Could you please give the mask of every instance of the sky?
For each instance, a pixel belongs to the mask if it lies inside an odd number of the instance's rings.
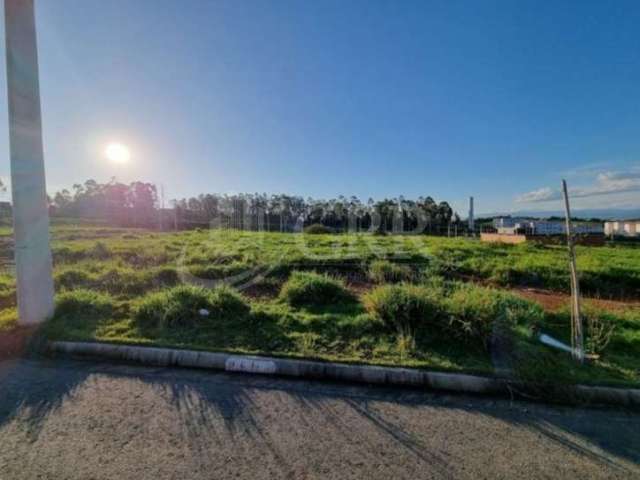
[[[209,192],[230,193],[247,192],[288,193],[317,198],[358,195],[359,199],[428,196],[450,202],[460,213],[466,213],[468,196],[474,195],[477,212],[561,208],[559,189],[562,177],[568,180],[574,208],[640,208],[640,1],[519,1],[233,0],[35,0],[48,191],[52,192],[89,179],[149,180],[163,186],[168,199]],[[7,113],[0,114],[0,177],[10,177]],[[113,141],[128,146],[132,159],[124,165],[105,160],[104,149]],[[6,92],[6,67],[0,61],[0,90]],[[6,113],[6,94],[0,102]]]

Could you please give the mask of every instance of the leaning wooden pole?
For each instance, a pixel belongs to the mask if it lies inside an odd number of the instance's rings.
[[[567,185],[565,180],[562,180],[562,187],[564,200],[566,221],[566,233],[569,256],[571,284],[571,328],[572,354],[575,360],[581,363],[584,361],[584,348],[583,333],[580,304],[580,294],[574,243],[571,222],[571,216]]]
[[[45,182],[38,67],[34,7],[33,0],[5,0],[6,65],[8,98],[10,150],[16,273],[18,314],[20,325],[40,324],[53,314],[53,297],[52,260],[49,242],[49,221]]]

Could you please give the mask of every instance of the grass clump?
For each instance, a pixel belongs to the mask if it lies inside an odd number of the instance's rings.
[[[371,263],[368,270],[368,277],[372,282],[381,284],[384,283],[390,283],[409,282],[414,279],[414,274],[410,267],[406,265],[401,265],[385,260],[376,260]]]
[[[112,313],[114,304],[112,299],[109,295],[90,290],[80,289],[61,293],[56,298],[56,304],[54,317],[64,317],[67,319],[83,319],[91,316],[103,318]]]
[[[17,319],[18,321],[17,309],[14,307],[0,310],[0,333],[4,331],[8,331],[13,329],[17,327]]]
[[[448,297],[444,299],[444,304],[448,318],[448,329],[453,336],[466,340],[478,341],[488,350],[492,339],[497,335],[502,335],[510,333],[511,329],[519,325],[530,327],[541,324],[544,320],[545,316],[543,309],[537,304],[520,298],[512,294],[490,288],[478,286],[473,284],[458,283],[451,291]]]
[[[92,277],[85,269],[75,268],[69,268],[56,273],[54,277],[54,282],[57,289],[71,289],[83,287],[87,288],[91,286],[93,281]]]
[[[206,325],[213,321],[243,317],[249,313],[250,307],[244,298],[230,287],[222,285],[211,290],[196,286],[182,285],[165,291],[149,294],[143,298],[134,314],[134,321],[141,329],[157,329],[192,328]]]
[[[89,252],[90,257],[94,259],[102,260],[107,259],[111,257],[112,253],[110,249],[107,244],[101,241],[97,241],[94,245]]]
[[[315,307],[339,304],[347,302],[354,299],[342,281],[329,276],[313,272],[293,271],[289,278],[284,284],[280,292],[280,298],[293,307]]]
[[[156,269],[153,275],[153,280],[158,284],[164,286],[172,286],[176,285],[180,283],[180,279],[178,271],[173,267],[163,266],[157,269]]]
[[[139,295],[143,293],[152,286],[151,275],[149,271],[118,266],[114,266],[101,273],[96,280],[96,288],[107,291],[112,294],[117,295]]]
[[[78,332],[93,334],[97,325],[111,317],[114,311],[115,306],[113,298],[107,294],[85,289],[79,289],[77,290],[65,291],[57,295],[55,301],[55,309],[53,317],[49,323],[49,327],[62,330],[72,336]]]
[[[439,323],[441,316],[441,311],[439,303],[433,291],[423,286],[407,284],[399,284],[397,285],[386,285],[375,288],[364,297],[364,304],[367,311],[375,318],[382,322],[386,327],[395,329],[403,336],[412,336],[418,328],[439,328]]]
[[[315,223],[317,224],[312,224],[304,228],[303,232],[306,234],[329,234],[333,232],[333,230],[325,225],[319,224]]]

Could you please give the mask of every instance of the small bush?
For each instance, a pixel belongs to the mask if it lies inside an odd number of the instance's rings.
[[[396,264],[385,260],[377,260],[372,262],[368,271],[368,276],[371,281],[375,283],[391,283],[408,282],[413,280],[414,276],[413,272],[409,266]]]
[[[188,285],[182,285],[168,290],[147,295],[141,302],[134,315],[134,320],[141,329],[190,328],[205,325],[213,321],[242,317],[249,313],[250,308],[244,298],[227,286],[219,286],[212,290]],[[200,314],[200,309],[206,309],[209,313],[204,316]]]
[[[542,323],[544,319],[544,312],[538,304],[522,299],[514,295],[490,288],[482,287],[471,284],[458,284],[445,301],[449,328],[452,335],[462,339],[480,341],[485,348],[489,349],[492,337],[496,335],[502,335],[508,332],[516,325],[533,325]]]
[[[80,289],[63,292],[56,296],[56,305],[53,320],[57,322],[62,322],[66,326],[70,328],[82,328],[90,325],[94,325],[100,321],[105,319],[112,315],[114,307],[113,299],[109,295],[89,290]]]
[[[587,353],[598,354],[602,354],[610,343],[611,339],[614,334],[616,329],[616,325],[611,318],[594,311],[590,311],[585,315],[586,319],[586,338],[585,345]]]
[[[324,225],[316,223],[317,224],[312,224],[304,228],[303,232],[306,234],[329,234],[333,232],[334,231],[330,228]]]
[[[347,301],[352,300],[352,296],[342,281],[329,276],[311,272],[294,271],[282,287],[279,297],[290,305],[295,307],[312,306],[328,306]]]
[[[617,329],[624,329],[625,325],[625,318],[614,312],[604,310],[586,301],[581,308],[581,318],[583,326],[585,351],[590,354],[595,354],[602,355],[615,335]],[[554,318],[556,325],[560,324],[563,328],[557,332],[560,337],[570,335],[571,315],[571,309],[569,305],[555,313]]]
[[[381,321],[389,328],[395,329],[403,335],[413,335],[416,329],[424,327],[440,328],[441,313],[439,303],[433,292],[426,287],[407,284],[398,285],[386,285],[378,287],[367,294],[364,299],[365,307],[370,314]]]

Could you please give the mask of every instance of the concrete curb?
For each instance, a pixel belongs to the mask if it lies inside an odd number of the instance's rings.
[[[406,368],[358,365],[302,360],[161,348],[94,343],[57,341],[47,343],[47,349],[50,353],[74,356],[88,356],[158,366],[173,366],[221,370],[226,371],[276,375],[312,379],[321,379],[374,384],[406,386],[465,393],[503,395],[535,393],[542,399],[576,403],[614,405],[638,408],[640,404],[640,389],[629,389],[579,385],[573,386],[547,387],[504,379],[465,374],[437,372]],[[550,395],[545,395],[543,389]]]

